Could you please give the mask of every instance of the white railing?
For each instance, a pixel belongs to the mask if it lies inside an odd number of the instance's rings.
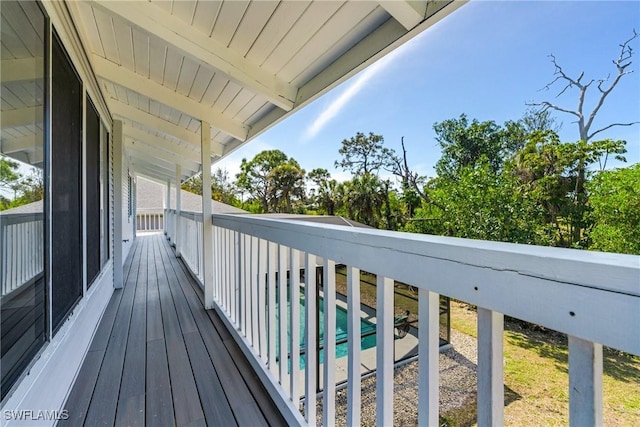
[[[336,395],[335,325],[336,311],[335,288],[335,264],[345,264],[347,271],[348,337],[347,378],[347,425],[354,425],[360,422],[361,399],[359,270],[364,270],[377,275],[376,336],[377,424],[393,425],[393,387],[394,349],[393,280],[411,284],[419,288],[419,382],[418,425],[438,425],[439,343],[439,295],[445,295],[478,306],[478,425],[501,425],[503,420],[503,316],[507,315],[543,326],[569,335],[570,424],[575,425],[602,425],[602,345],[640,356],[640,257],[344,227],[298,221],[239,215],[213,214],[213,255],[210,261],[214,266],[213,298],[220,312],[252,364],[290,423],[316,424],[316,391],[321,383],[323,424],[330,425],[335,421]],[[324,364],[317,357],[316,274],[290,274],[287,287],[287,272],[314,271],[320,256],[323,269],[322,288],[325,338],[322,352]],[[300,322],[301,290],[304,294],[306,310],[304,322]],[[192,234],[180,245],[185,248],[196,243]],[[298,370],[302,350],[306,356],[304,372]],[[304,329],[305,349],[301,348],[299,327]],[[290,300],[290,308],[277,302]]]
[[[136,209],[136,227],[137,231],[158,231],[164,229],[164,216],[162,212],[159,212],[155,209],[151,210],[143,209]]]
[[[180,237],[186,244],[180,244],[180,256],[197,278],[202,282],[202,265],[203,261],[202,246],[203,233],[202,220],[202,213],[185,212],[181,212],[179,224],[180,228]]]
[[[165,209],[164,212],[164,228],[167,238],[173,242],[172,237],[175,231],[175,220],[176,214],[175,210],[171,209]]]
[[[10,214],[0,215],[0,277],[1,295],[4,296],[24,285],[42,273],[44,269],[44,226],[42,213],[25,213],[23,214]]]

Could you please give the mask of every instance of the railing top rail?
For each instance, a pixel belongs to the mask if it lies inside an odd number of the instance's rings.
[[[200,212],[185,211],[181,211],[179,216],[183,217],[194,220],[194,221],[198,221],[202,222],[203,220],[203,214]]]
[[[214,225],[242,232],[389,277],[544,326],[636,354],[640,354],[640,332],[634,325],[640,324],[640,257],[636,256],[445,237],[340,226],[245,215],[213,214],[212,218]]]
[[[43,220],[44,216],[43,212],[27,213],[14,213],[4,214],[0,212],[0,224],[7,225],[17,224]]]

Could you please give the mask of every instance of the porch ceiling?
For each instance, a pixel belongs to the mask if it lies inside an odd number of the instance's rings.
[[[326,1],[204,0],[174,1],[65,1],[66,8],[76,27],[111,114],[125,121],[129,145],[124,148],[134,162],[146,166],[137,173],[150,176],[146,171],[152,169],[155,178],[176,178],[167,168],[169,156],[182,159],[184,175],[189,176],[199,171],[200,135],[201,121],[211,124],[211,155],[214,163],[270,127],[419,33],[457,8],[463,2],[425,0],[413,1]],[[156,146],[160,149],[155,157],[148,154]]]

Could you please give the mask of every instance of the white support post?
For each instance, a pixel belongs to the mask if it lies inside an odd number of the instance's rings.
[[[202,179],[202,195],[203,229],[202,250],[203,258],[202,273],[204,289],[205,303],[205,308],[210,309],[214,308],[213,251],[213,231],[212,218],[211,195],[211,160],[209,152],[210,140],[210,125],[205,122],[201,122],[201,161],[203,174]]]
[[[478,406],[477,419],[479,427],[503,425],[504,405],[503,362],[503,341],[504,315],[488,309],[477,307],[478,339]]]
[[[165,232],[166,236],[170,239],[171,235],[171,226],[169,223],[169,219],[171,215],[169,212],[171,208],[171,180],[167,180],[167,195],[165,212],[164,225]]]
[[[347,308],[348,322],[347,326],[348,344],[348,379],[347,394],[348,398],[347,411],[347,425],[360,425],[361,417],[361,369],[360,365],[361,347],[361,327],[360,304],[360,269],[348,266],[347,269]]]
[[[418,425],[423,426],[429,426],[438,425],[439,421],[439,308],[439,294],[419,288],[419,343],[419,384]]]
[[[603,372],[603,360],[602,345],[568,335],[569,361],[569,422],[571,426],[603,426],[602,376]]]
[[[376,330],[376,397],[377,401],[376,410],[377,420],[376,424],[380,427],[393,425],[393,384],[394,352],[394,321],[393,317],[394,309],[394,283],[392,279],[379,275],[377,276],[376,307],[376,317],[377,321]]]
[[[122,221],[123,211],[122,178],[123,142],[122,121],[118,120],[114,120],[113,125],[113,171],[114,193],[114,248],[113,252],[114,264],[114,288],[123,288],[123,252],[122,247],[123,243],[122,238]]]
[[[181,165],[176,164],[176,205],[175,228],[174,240],[175,244],[175,251],[176,257],[181,257],[182,234],[181,225]],[[204,201],[204,195],[203,197],[203,203]],[[203,183],[204,185],[204,178]]]
[[[137,217],[137,178],[135,169],[135,165],[131,166],[132,180],[132,189],[133,195],[131,196],[133,201],[132,206],[132,235],[134,240],[136,239],[137,235],[138,222]]]

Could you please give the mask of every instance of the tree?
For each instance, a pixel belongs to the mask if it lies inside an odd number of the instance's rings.
[[[268,175],[268,189],[270,212],[278,212],[291,213],[294,211],[293,206],[294,202],[304,200],[305,196],[305,172],[293,158],[274,167]]]
[[[483,156],[493,173],[498,172],[502,166],[505,147],[505,134],[502,128],[493,121],[480,122],[475,118],[470,124],[466,115],[462,114],[459,119],[451,119],[434,124],[433,128],[436,133],[436,140],[442,149],[442,155],[436,164],[435,168],[439,177],[445,177],[451,179],[456,179],[462,169],[468,166],[475,166]]]
[[[555,132],[548,130],[534,132],[529,136],[526,144],[507,165],[507,170],[517,177],[531,202],[538,207],[539,211],[544,213],[539,233],[544,239],[541,243],[555,246],[574,247],[585,247],[585,231],[589,226],[587,194],[575,194],[575,184],[580,178],[580,170],[597,162],[607,152],[619,153],[617,158],[624,160],[620,155],[626,152],[625,141],[602,140],[589,143],[582,141],[575,143],[562,143]]]
[[[371,132],[367,136],[362,133],[358,132],[353,138],[343,140],[339,153],[343,158],[339,161],[335,161],[335,168],[339,167],[355,175],[376,174],[382,169],[391,167],[391,157],[393,153],[388,149],[383,147],[384,139],[382,135],[376,135]]]
[[[407,225],[406,230],[410,231],[466,238],[533,244],[536,240],[535,226],[536,220],[536,210],[532,208],[516,178],[508,173],[495,172],[489,161],[482,156],[474,165],[466,165],[460,169],[456,181],[442,176],[431,181],[429,192],[435,203],[423,203],[422,207],[417,209],[416,218]]]
[[[623,77],[633,72],[630,68],[632,62],[633,50],[630,44],[639,36],[634,29],[632,36],[620,45],[620,52],[617,58],[612,61],[616,69],[615,77],[610,81],[610,76],[598,80],[594,79],[583,81],[585,74],[584,70],[577,78],[569,76],[558,62],[553,54],[549,55],[555,70],[555,78],[543,88],[549,90],[558,83],[562,86],[556,96],[557,97],[574,88],[578,89],[578,103],[575,109],[564,107],[549,101],[534,102],[528,104],[537,107],[542,111],[554,110],[558,112],[575,116],[578,128],[579,140],[588,146],[596,135],[613,127],[626,126],[631,126],[640,122],[636,121],[630,122],[617,122],[606,125],[592,131],[594,122],[606,99],[618,85]],[[585,201],[586,164],[581,161],[578,165],[578,172],[574,187],[575,203],[579,204]],[[587,96],[594,84],[597,91],[593,109],[589,112],[584,111],[585,105],[588,105]],[[573,240],[578,240],[580,236],[574,233]],[[574,231],[578,233],[579,229]]]
[[[348,217],[355,220],[376,228],[380,226],[382,218],[382,210],[386,200],[386,196],[384,184],[376,175],[368,174],[356,175],[352,180],[344,182],[344,202]]]
[[[241,204],[237,196],[238,191],[234,184],[229,178],[229,172],[225,169],[217,168],[215,172],[211,174],[211,181],[212,199],[233,206],[240,206]],[[184,190],[195,194],[202,195],[202,173],[199,173],[182,183],[181,188]]]
[[[19,164],[16,162],[4,156],[0,156],[0,188],[6,191],[13,190],[13,185],[21,178],[21,174],[18,172]]]
[[[295,160],[289,158],[281,150],[265,150],[249,161],[243,159],[241,165],[241,171],[237,176],[237,186],[248,193],[251,198],[259,202],[263,212],[292,212],[294,202],[304,199],[304,182],[305,172]]]
[[[602,251],[624,253],[640,255],[640,163],[636,163],[630,167],[598,172],[591,181],[587,183],[587,189],[590,195],[589,202],[592,210],[591,215],[593,226],[589,232],[589,238],[591,242],[589,249]]]
[[[339,186],[336,180],[332,179],[328,171],[323,168],[317,168],[312,170],[307,174],[307,178],[313,185],[310,190],[310,197],[311,201],[321,213],[329,215],[335,215],[337,210],[341,204],[339,191]]]

